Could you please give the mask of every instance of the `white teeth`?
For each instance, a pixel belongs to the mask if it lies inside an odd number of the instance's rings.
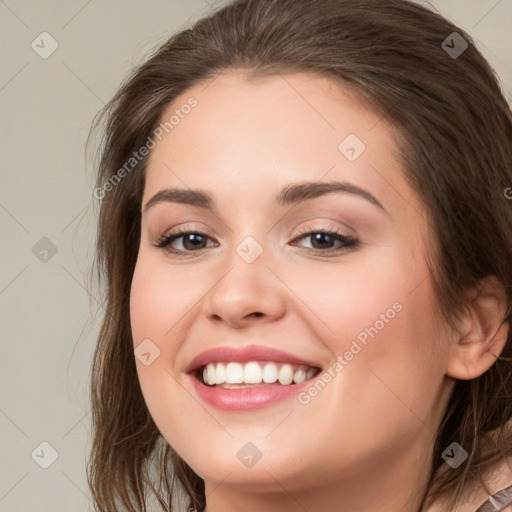
[[[250,362],[245,365],[244,370],[244,377],[243,379],[244,383],[253,384],[257,383],[261,383],[262,379],[262,370],[259,364],[255,362]]]
[[[303,369],[300,369],[296,370],[293,377],[293,381],[296,383],[300,383],[306,380],[306,371],[303,370]]]
[[[269,362],[264,365],[263,372],[263,382],[268,383],[273,383],[277,381],[278,377],[278,371],[277,366],[275,363]]]
[[[306,380],[311,378],[313,377],[315,373],[315,369],[311,368],[307,370],[306,376]]]
[[[279,382],[284,385],[288,385],[292,383],[293,379],[293,375],[294,375],[292,367],[290,364],[284,364],[280,369],[278,375]]]
[[[203,370],[203,379],[204,383],[211,386],[216,385],[222,385],[222,387],[228,387],[232,384],[259,384],[261,383],[270,384],[278,382],[282,385],[298,384],[313,377],[316,373],[317,369],[302,365],[293,365],[288,363],[262,362],[251,361],[246,363],[231,362],[225,363],[220,362],[207,364]]]
[[[207,366],[207,378],[208,382],[216,382],[216,369],[214,365],[210,364],[208,365]]]
[[[226,367],[225,376],[226,382],[230,384],[241,383],[244,381],[244,371],[243,367],[240,363],[234,362],[229,362]],[[214,382],[214,380],[208,380],[208,382]]]
[[[225,365],[222,363],[218,363],[216,367],[216,377],[214,383],[217,384],[221,384],[225,382],[226,382],[226,380]],[[208,382],[213,382],[209,380],[208,380]]]

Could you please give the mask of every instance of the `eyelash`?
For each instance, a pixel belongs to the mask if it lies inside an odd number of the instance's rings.
[[[310,230],[304,229],[298,231],[299,236],[294,239],[294,241],[301,238],[306,238],[306,235],[311,235],[320,233],[328,235],[332,237],[343,244],[343,248],[330,248],[326,249],[304,248],[307,252],[323,253],[344,252],[348,250],[357,248],[360,244],[359,240],[354,237],[344,235],[334,230],[327,229],[319,230]],[[168,235],[163,235],[153,246],[164,249],[169,253],[178,256],[183,256],[204,250],[206,247],[200,249],[196,251],[184,251],[171,249],[167,247],[174,241],[186,235],[193,234],[199,235],[207,238],[211,238],[208,235],[200,231],[181,229],[178,230]]]

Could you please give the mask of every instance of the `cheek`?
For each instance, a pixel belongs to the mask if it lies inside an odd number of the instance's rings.
[[[156,267],[146,264],[143,258],[138,260],[133,276],[130,294],[130,319],[137,371],[144,396],[152,414],[158,409],[158,402],[156,398],[162,389],[166,389],[169,385],[170,375],[165,371],[172,369],[172,362],[174,358],[174,352],[178,349],[173,344],[164,342],[172,333],[172,327],[175,322],[174,318],[179,305],[174,303],[177,295],[156,272],[149,270]],[[150,356],[146,360],[137,354],[150,352]]]
[[[315,276],[314,270],[295,280],[294,290],[299,297],[305,297],[309,308],[321,322],[312,316],[319,327],[317,333],[331,350],[334,358],[343,357],[343,368],[334,368],[336,397],[332,404],[339,400],[346,403],[346,407],[365,420],[395,417],[410,425],[411,420],[409,407],[422,417],[433,406],[444,376],[442,341],[437,338],[434,321],[433,306],[435,300],[427,268],[411,259],[405,261],[403,255],[396,253],[368,262],[343,268],[339,266],[328,272],[322,267]]]
[[[174,414],[176,401],[182,399],[181,386],[176,380],[177,375],[174,368],[178,353],[187,339],[187,331],[197,311],[198,302],[205,292],[205,286],[197,276],[197,271],[172,269],[141,254],[135,267],[130,293],[130,320],[134,348],[136,353],[138,345],[145,344],[158,355],[147,366],[136,357],[136,366],[142,391],[149,409],[157,424],[168,420],[169,416]],[[170,407],[169,397],[173,397],[172,407]]]
[[[443,354],[435,331],[431,309],[433,297],[429,285],[427,280],[411,294],[408,286],[401,290],[395,287],[391,293],[382,293],[380,302],[373,296],[363,314],[354,307],[351,328],[351,337],[345,338],[337,353],[343,354],[348,362],[343,371],[345,381],[340,381],[339,400],[348,400],[354,418],[359,418],[362,424],[388,425],[387,433],[392,430],[401,434],[395,439],[413,439],[418,432],[424,429],[424,423],[430,423],[430,414],[436,410],[444,377]],[[396,307],[388,309],[393,303]]]
[[[138,260],[134,273],[130,294],[130,317],[137,373],[142,393],[147,407],[155,423],[168,442],[178,446],[184,434],[178,426],[182,426],[180,419],[185,404],[180,403],[183,399],[180,385],[173,375],[173,364],[180,346],[179,343],[168,343],[175,336],[173,327],[183,315],[184,293],[176,293],[176,279],[170,279],[169,272],[161,272],[156,264],[152,264],[143,257]],[[152,354],[150,363],[146,365],[137,356],[137,347],[143,343]],[[155,358],[153,354],[158,354]]]
[[[178,271],[161,264],[143,256],[137,263],[132,282],[130,298],[130,315],[133,338],[135,346],[146,338],[154,338],[162,341],[171,339],[175,333],[179,330],[187,316],[193,309],[204,292],[199,279],[194,279],[194,274],[186,271]]]
[[[321,340],[340,352],[348,349],[352,339],[358,336],[364,341],[368,330],[376,327],[378,331],[389,330],[387,326],[400,316],[409,316],[413,322],[428,315],[428,305],[423,297],[419,304],[417,296],[421,291],[410,293],[428,272],[410,265],[396,250],[388,251],[382,250],[378,257],[362,255],[347,256],[344,260],[330,264],[320,264],[310,265],[307,272],[300,266],[283,269],[280,273],[284,282],[288,283],[295,296],[299,298],[300,302],[291,297],[291,301],[295,303],[302,317],[316,330],[315,334]],[[400,312],[409,303],[407,315]]]

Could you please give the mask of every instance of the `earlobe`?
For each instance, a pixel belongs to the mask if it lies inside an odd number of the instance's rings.
[[[509,312],[505,288],[494,275],[486,278],[475,288],[471,292],[466,308],[467,312],[462,322],[459,332],[454,334],[452,347],[449,358],[446,374],[455,379],[468,380],[476,378],[484,373],[492,366],[503,351],[506,344],[509,332],[509,322],[505,321]]]

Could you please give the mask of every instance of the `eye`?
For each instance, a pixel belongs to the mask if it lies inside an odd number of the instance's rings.
[[[202,249],[206,248],[204,244],[205,241],[210,238],[207,234],[201,232],[182,229],[180,229],[170,234],[162,237],[153,245],[159,248],[165,249],[167,252],[178,255],[182,255],[188,252],[197,252]],[[183,239],[182,243],[183,249],[175,249],[171,248],[172,244],[178,239]]]
[[[312,243],[312,247],[303,247],[308,251],[328,253],[335,252],[342,252],[347,250],[356,248],[359,244],[359,240],[353,237],[344,235],[335,230],[326,229],[314,231],[299,230],[300,236],[294,239],[293,243],[298,240],[309,238]],[[159,248],[165,249],[167,253],[178,255],[185,255],[188,253],[198,252],[208,247],[204,244],[211,239],[207,234],[198,231],[188,230],[182,228],[172,233],[162,236],[154,245]],[[172,248],[172,244],[180,239],[184,239],[181,242],[183,248],[178,249]],[[339,244],[337,248],[331,245],[337,242]]]
[[[335,230],[326,229],[328,230],[319,230],[315,231],[309,230],[299,230],[301,236],[296,238],[294,241],[309,238],[311,242],[312,247],[305,247],[306,249],[318,252],[342,252],[346,250],[356,248],[359,244],[359,240],[351,236],[344,235]],[[336,242],[339,243],[338,247],[333,247],[332,244]]]

